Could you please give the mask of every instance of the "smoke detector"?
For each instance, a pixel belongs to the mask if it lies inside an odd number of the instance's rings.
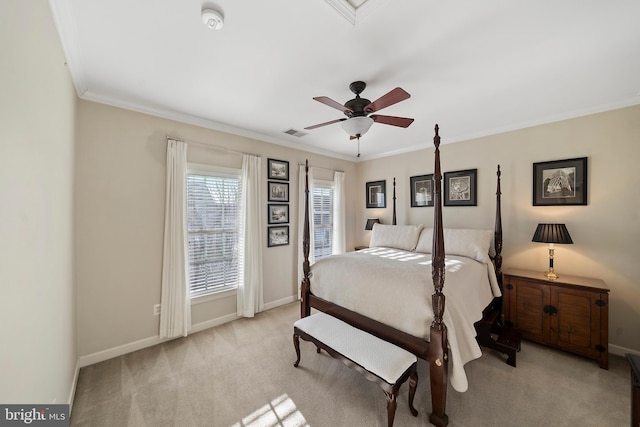
[[[203,22],[208,28],[218,30],[223,28],[224,22],[222,15],[218,11],[211,9],[202,9],[202,18]]]

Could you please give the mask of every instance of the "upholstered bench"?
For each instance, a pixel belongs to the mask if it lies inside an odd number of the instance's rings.
[[[294,343],[297,359],[293,366],[298,367],[300,360],[299,338],[312,342],[316,345],[318,354],[323,349],[330,355],[361,374],[369,380],[378,384],[384,390],[387,399],[388,426],[392,427],[397,405],[396,399],[399,388],[409,378],[409,408],[413,416],[417,416],[418,412],[413,405],[413,401],[418,381],[417,368],[417,357],[409,352],[322,312],[311,315],[300,319],[294,323]]]

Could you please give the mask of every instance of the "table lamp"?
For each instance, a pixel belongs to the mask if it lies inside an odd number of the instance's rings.
[[[549,280],[556,280],[559,276],[554,271],[554,244],[573,244],[573,242],[565,224],[538,224],[537,228],[532,238],[532,242],[549,243],[549,270],[545,274]]]

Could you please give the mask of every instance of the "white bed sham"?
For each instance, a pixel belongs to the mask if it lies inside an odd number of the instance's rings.
[[[311,291],[316,296],[420,338],[428,340],[433,316],[430,296],[434,293],[431,271],[431,255],[392,248],[377,247],[321,259],[312,266]],[[462,256],[447,256],[445,260],[446,268],[443,292],[446,296],[444,322],[447,327],[450,352],[451,369],[450,382],[455,390],[462,392],[467,391],[468,383],[464,369],[466,363],[481,356],[481,350],[475,339],[476,334],[474,323],[481,319],[483,310],[500,292],[492,265],[482,263]]]

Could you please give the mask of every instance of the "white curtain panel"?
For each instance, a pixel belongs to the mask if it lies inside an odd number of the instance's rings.
[[[299,168],[299,190],[298,237],[298,297],[300,300],[301,294],[301,283],[304,276],[303,267],[304,256],[302,243],[304,230],[305,206],[305,166],[301,165]],[[308,172],[309,190],[309,217],[310,239],[310,245],[309,260],[310,264],[314,264],[314,237],[313,214],[313,168],[310,167]]]
[[[237,316],[252,317],[257,313],[263,311],[264,307],[263,294],[263,276],[262,253],[263,242],[262,231],[261,183],[261,157],[253,155],[243,154],[242,172],[241,231],[239,250],[239,269],[240,275],[237,296]]]
[[[341,254],[346,251],[345,234],[346,234],[345,223],[345,190],[344,185],[345,177],[345,173],[336,171],[334,174],[333,209],[333,223],[332,246],[332,254]]]
[[[187,269],[187,258],[188,252],[186,234],[186,172],[187,144],[181,141],[168,140],[167,151],[165,216],[164,243],[163,254],[160,330],[159,334],[161,338],[172,338],[187,335],[191,328],[190,291],[188,286]]]

